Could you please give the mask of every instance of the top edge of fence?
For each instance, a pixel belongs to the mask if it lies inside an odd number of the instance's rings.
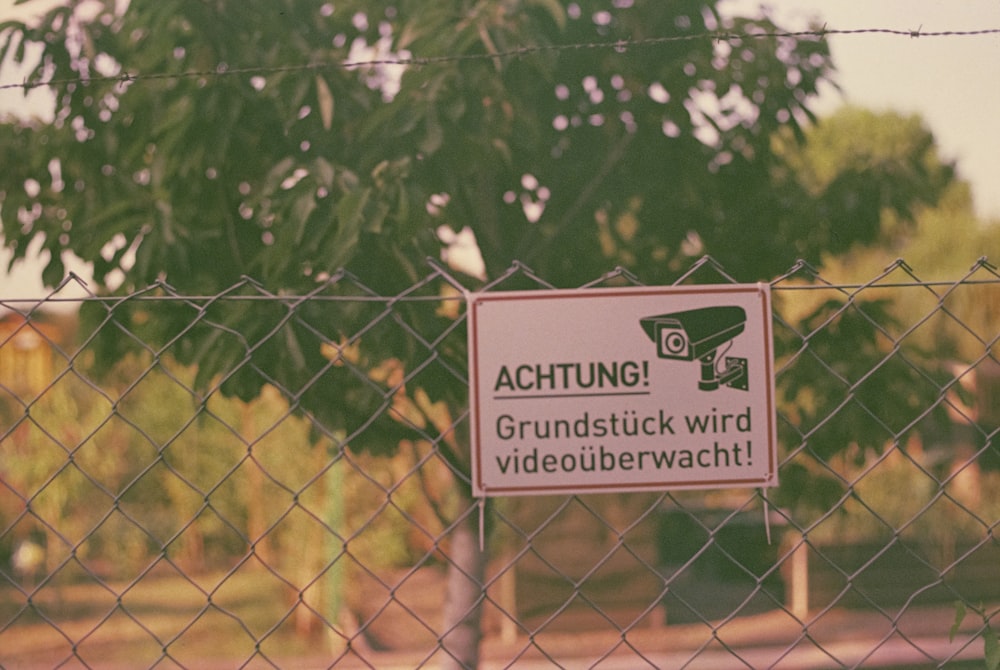
[[[0,308],[12,309],[18,306],[35,306],[47,304],[71,304],[94,303],[106,304],[128,302],[143,302],[147,303],[189,301],[194,303],[207,302],[286,302],[291,303],[305,301],[328,302],[364,302],[381,303],[404,302],[434,302],[465,301],[465,295],[435,295],[407,296],[389,295],[385,296],[369,295],[339,296],[308,294],[255,295],[249,296],[214,294],[190,295],[179,293],[175,295],[149,295],[135,294],[123,296],[104,296],[5,298],[0,295]],[[828,291],[846,291],[938,287],[951,287],[959,285],[1000,285],[1000,277],[985,279],[969,279],[870,283],[772,284],[772,291],[779,292]],[[573,287],[567,290],[590,290],[593,286]],[[554,290],[547,286],[539,286],[537,291]],[[496,289],[490,292],[502,292],[506,289]],[[666,288],[677,284],[664,284]]]
[[[265,287],[265,285],[249,277],[215,294],[188,294],[163,284],[157,284],[122,295],[99,295],[88,291],[87,295],[69,296],[57,295],[67,286],[65,281],[47,296],[6,298],[0,292],[0,309],[20,311],[24,308],[35,309],[44,305],[68,305],[88,303],[111,304],[130,302],[168,302],[185,301],[193,303],[223,302],[278,302],[293,303],[305,301],[328,302],[368,302],[372,303],[465,301],[465,292],[500,292],[507,290],[499,286],[504,278],[522,274],[538,283],[536,290],[588,290],[610,278],[624,276],[633,282],[641,282],[641,276],[618,268],[578,287],[554,287],[516,263],[499,281],[486,282],[480,287],[460,290],[453,280],[448,282],[455,291],[451,294],[417,295],[410,292],[416,287],[425,285],[436,277],[449,280],[450,276],[439,267],[427,277],[419,280],[401,293],[390,295],[378,295],[357,281],[350,283],[363,292],[356,295],[330,295],[321,293],[325,289],[334,287],[338,282],[320,283],[312,291],[291,293],[263,291],[253,295],[240,295],[231,292],[247,286]],[[869,281],[832,282],[824,279],[821,272],[805,264],[797,264],[787,273],[776,277],[768,282],[775,292],[830,291],[849,291],[916,288],[944,288],[965,285],[1000,285],[1000,276],[991,265],[981,258],[965,275],[954,279],[921,280],[904,264],[898,261]],[[666,287],[679,285],[691,278],[691,273],[704,265],[704,259],[672,283],[661,285]],[[906,272],[908,279],[888,281],[887,276],[900,267]],[[993,270],[990,277],[972,277],[980,269]],[[738,282],[725,274],[719,277],[727,283]],[[722,265],[714,263],[711,267],[725,271]],[[167,292],[157,294],[158,289]]]

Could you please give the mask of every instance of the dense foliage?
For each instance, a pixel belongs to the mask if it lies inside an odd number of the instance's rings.
[[[116,281],[125,269],[128,286],[144,286],[162,276],[179,289],[214,292],[249,274],[270,287],[304,289],[320,275],[345,265],[390,287],[406,276],[409,263],[438,253],[437,227],[474,229],[489,275],[519,259],[560,283],[589,279],[617,261],[667,276],[670,261],[707,250],[738,276],[765,276],[822,250],[794,179],[781,172],[770,142],[775,130],[808,122],[808,100],[832,71],[826,44],[820,39],[762,36],[780,31],[769,19],[723,19],[712,2],[649,3],[486,0],[308,3],[293,0],[249,2],[135,1],[119,12],[120,3],[96,0],[53,10],[35,26],[7,25],[2,33],[8,57],[28,42],[44,43],[44,54],[30,80],[55,80],[55,124],[25,128],[6,126],[4,144],[19,157],[2,182],[6,242],[21,256],[36,235],[52,253],[46,279],[61,281],[60,250],[69,249],[94,263],[98,282]],[[339,63],[404,58],[429,59],[424,65],[340,67]],[[749,36],[718,40],[704,34],[717,31]],[[522,56],[487,56],[533,47]]]

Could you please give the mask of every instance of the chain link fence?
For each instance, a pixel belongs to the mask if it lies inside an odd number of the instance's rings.
[[[211,296],[180,295],[164,283],[123,297],[5,301],[0,333],[0,666],[5,668],[440,667],[762,668],[940,667],[983,659],[992,650],[1000,598],[1000,449],[996,443],[1000,416],[1000,273],[983,259],[962,277],[927,282],[900,261],[864,285],[829,283],[804,262],[772,282],[781,487],[767,491],[725,490],[474,500],[469,495],[464,290],[546,289],[552,287],[520,264],[483,288],[433,263],[414,285],[389,292],[344,273],[322,279],[308,295],[273,294],[249,278]],[[677,278],[677,284],[735,282],[707,257]],[[617,269],[590,286],[638,285],[642,279]]]

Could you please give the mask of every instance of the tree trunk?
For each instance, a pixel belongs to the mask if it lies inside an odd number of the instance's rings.
[[[247,516],[247,540],[259,562],[250,564],[260,568],[262,564],[274,566],[274,554],[271,550],[271,538],[266,533],[267,529],[266,506],[265,497],[262,493],[264,485],[264,474],[259,463],[254,458],[249,458],[243,463],[247,470],[247,485],[245,493]],[[258,436],[255,424],[255,415],[251,402],[242,402],[240,437],[248,450],[248,455],[252,456],[252,446]]]
[[[476,668],[478,664],[486,558],[485,552],[480,550],[477,507],[470,501],[469,512],[456,525],[451,537],[450,550],[451,561],[448,568],[442,647],[445,653],[440,666],[442,670],[465,670]]]

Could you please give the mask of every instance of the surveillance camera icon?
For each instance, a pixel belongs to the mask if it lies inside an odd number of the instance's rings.
[[[720,347],[735,338],[744,331],[747,313],[739,306],[716,306],[669,313],[640,319],[640,324],[652,341],[656,343],[658,358],[688,361],[698,360],[701,364],[700,390],[710,391],[726,385],[748,391],[747,359],[727,357],[725,369],[718,371],[716,365],[716,360]]]

